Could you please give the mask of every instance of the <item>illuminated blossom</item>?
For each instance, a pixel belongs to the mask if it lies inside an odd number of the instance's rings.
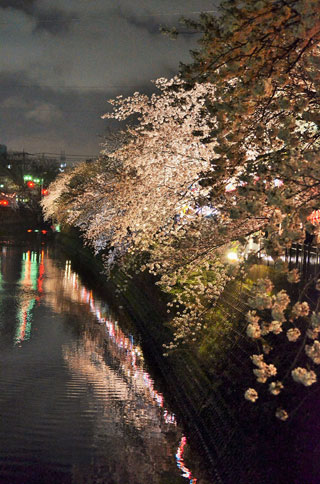
[[[300,280],[300,275],[298,269],[293,269],[288,273],[287,278],[288,282],[293,283],[298,283]]]
[[[283,322],[274,320],[275,321],[272,321],[269,328],[270,332],[272,332],[277,335],[281,333],[283,331],[282,327],[282,323]]]
[[[276,411],[275,416],[279,419],[283,421],[287,420],[288,418],[288,413],[286,412],[287,411],[281,408],[278,408]]]
[[[275,304],[283,311],[285,310],[290,302],[290,298],[286,292],[285,290],[280,290],[275,296]]]
[[[258,355],[255,354],[251,356],[251,361],[252,359],[253,364],[259,367],[264,364],[264,356],[265,355],[261,354]]]
[[[266,373],[265,368],[261,368],[257,369],[254,369],[253,372],[256,377],[257,377],[257,382],[261,383],[265,383],[267,381],[267,377]]]
[[[315,364],[320,364],[320,342],[317,340],[315,340],[313,344],[314,345],[307,345],[305,346],[305,350],[306,354],[310,357]]]
[[[273,284],[269,278],[264,278],[266,279],[259,279],[257,282],[257,288],[259,292],[266,293],[271,293],[272,290],[274,286],[273,285]]]
[[[262,354],[258,355],[252,355],[251,357],[252,363],[258,367],[258,368],[253,370],[254,375],[257,377],[257,381],[260,383],[265,383],[270,376],[274,376],[277,374],[277,370],[275,366],[272,364],[268,364],[263,361],[264,356],[265,355]]]
[[[291,320],[297,319],[299,317],[303,317],[308,316],[310,310],[307,302],[303,302],[301,303],[297,302],[293,307],[291,311]]]
[[[249,299],[248,303],[252,307],[261,310],[271,308],[272,304],[272,299],[269,293],[273,290],[273,285],[271,281],[267,278],[265,279],[259,279],[255,286],[255,295]]]
[[[253,372],[257,378],[258,383],[265,383],[270,376],[274,376],[277,374],[277,370],[275,366],[272,364],[264,364],[261,368],[255,369],[254,368]]]
[[[271,382],[269,385],[269,390],[271,394],[276,395],[280,394],[281,391],[284,387],[281,381],[274,381],[276,382]]]
[[[254,403],[258,398],[258,394],[256,390],[252,388],[248,388],[245,393],[244,395],[245,399]]]
[[[317,377],[314,371],[308,371],[307,369],[300,367],[295,368],[291,373],[293,380],[299,383],[301,383],[305,386],[309,386],[316,382],[317,381]]]
[[[260,327],[258,323],[260,318],[257,316],[256,311],[250,311],[246,314],[246,318],[249,323],[247,327],[246,332],[247,336],[253,339],[257,339],[261,337],[261,331]]]
[[[261,332],[259,324],[249,324],[247,327],[246,332],[247,336],[254,339],[257,339],[261,337]]]
[[[300,337],[301,333],[299,329],[297,328],[292,328],[288,330],[286,334],[287,334],[287,337],[290,342],[295,342]]]
[[[280,322],[280,323],[285,321],[285,318],[284,313],[282,307],[278,304],[273,304],[272,310],[271,312],[272,318],[276,321]]]
[[[246,314],[246,318],[248,322],[254,325],[258,323],[260,319],[260,318],[256,313],[256,311],[250,311]]]
[[[272,297],[267,294],[257,293],[255,297],[249,300],[249,302],[250,306],[260,310],[271,308],[272,304]]]

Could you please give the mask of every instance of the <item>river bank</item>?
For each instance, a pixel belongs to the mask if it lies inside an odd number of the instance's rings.
[[[174,409],[183,422],[191,441],[204,455],[213,483],[232,484],[236,482],[246,484],[279,484],[283,483],[318,484],[320,473],[315,436],[310,429],[319,423],[316,399],[312,397],[314,391],[298,390],[289,397],[303,403],[302,409],[284,423],[276,419],[269,411],[274,405],[274,396],[256,406],[244,400],[243,395],[252,374],[251,355],[254,347],[245,336],[246,323],[240,321],[246,310],[247,291],[237,285],[229,288],[222,296],[217,307],[218,318],[226,324],[218,330],[215,343],[208,341],[208,348],[212,347],[212,353],[206,352],[204,358],[190,347],[163,358],[163,344],[169,342],[172,335],[167,323],[166,297],[155,284],[154,278],[148,274],[137,274],[128,282],[126,292],[117,294],[117,285],[122,283],[126,277],[121,271],[117,270],[111,281],[102,274],[103,268],[102,261],[94,257],[89,249],[83,247],[80,239],[70,233],[58,235],[56,242],[75,262],[79,269],[85,272],[99,289],[113,294],[118,306],[133,319],[142,336],[142,345],[146,356],[163,382],[164,389]],[[271,270],[265,266],[257,266],[253,278],[265,277]],[[231,332],[224,330],[228,325],[237,331]],[[304,448],[314,446],[312,452],[306,453]]]
[[[245,441],[245,434],[239,423],[238,412],[240,406],[241,410],[246,403],[241,397],[240,402],[234,401],[235,409],[231,405],[235,390],[224,387],[224,373],[213,375],[210,366],[206,366],[190,351],[178,352],[166,358],[162,357],[164,343],[168,343],[172,335],[167,325],[166,301],[163,294],[154,283],[153,277],[145,274],[139,274],[130,281],[124,294],[117,294],[118,302],[136,323],[143,337],[145,353],[157,368],[166,387],[173,406],[182,417],[191,439],[201,450],[207,461],[212,482],[233,483],[235,475],[242,476],[240,482],[246,482],[249,477],[252,482],[271,482],[270,476],[263,480],[255,476],[256,470],[250,464],[247,453],[241,448]],[[93,256],[89,249],[82,246],[81,241],[70,234],[58,234],[57,242],[77,264],[79,269],[85,270],[101,289],[116,294],[117,284],[122,282],[127,277],[118,270],[111,283],[102,274],[103,266],[101,261]],[[227,391],[229,401],[227,404],[224,390]],[[237,363],[232,365],[237,369]]]
[[[44,222],[40,211],[34,211],[26,208],[22,208],[15,210],[8,207],[0,207],[0,236],[5,236],[10,235],[19,238],[26,238],[29,229],[31,231],[46,227],[48,228],[50,225]]]

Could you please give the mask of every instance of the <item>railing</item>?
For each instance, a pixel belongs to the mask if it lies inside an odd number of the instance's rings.
[[[291,248],[286,250],[286,259],[289,263],[291,265],[298,267],[302,273],[303,272],[308,271],[310,274],[319,272],[320,266],[320,248],[316,246],[309,244],[293,244]]]
[[[300,273],[304,275],[313,276],[317,274],[320,270],[320,247],[309,244],[302,244],[294,243],[290,248],[286,249],[284,254],[281,258],[289,264],[289,268],[291,269],[295,267],[298,268]],[[262,264],[269,266],[274,266],[274,259],[270,256],[266,255],[261,249],[259,253],[259,258]]]

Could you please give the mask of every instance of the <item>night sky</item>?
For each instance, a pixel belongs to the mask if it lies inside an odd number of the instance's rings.
[[[216,0],[23,0],[0,0],[0,144],[6,144],[10,150],[25,150],[31,153],[42,152],[76,154],[83,156],[93,156],[99,153],[108,126],[114,129],[115,123],[99,118],[109,109],[107,100],[120,94],[127,95],[135,91],[150,93],[152,89],[151,79],[164,76],[171,77],[177,73],[180,61],[190,61],[189,50],[195,47],[196,35],[184,35],[174,42],[159,32],[159,27],[177,25],[180,16],[195,17],[194,12],[215,10]]]

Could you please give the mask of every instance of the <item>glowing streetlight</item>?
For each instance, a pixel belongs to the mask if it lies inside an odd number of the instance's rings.
[[[238,256],[236,252],[230,251],[227,255],[228,260],[233,261],[238,261]]]

